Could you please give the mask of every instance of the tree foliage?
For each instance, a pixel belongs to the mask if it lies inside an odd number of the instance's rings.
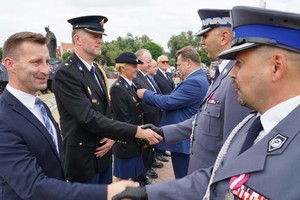
[[[201,62],[207,65],[208,66],[209,66],[212,60],[207,57],[207,53],[205,52],[204,48],[200,48],[200,50],[198,52],[201,58]]]
[[[134,53],[138,50],[144,45],[148,43],[151,43],[153,41],[146,35],[138,36],[134,36],[130,33],[127,33],[126,37],[125,38],[119,37],[115,40],[113,40],[110,42],[105,42],[102,46],[102,55],[101,55],[95,60],[102,64],[113,65],[115,62],[115,58],[120,54],[123,52],[130,52]]]
[[[168,42],[168,47],[170,51],[170,55],[169,53],[170,58],[176,58],[176,51],[186,46],[192,46],[196,48],[198,51],[200,48],[200,43],[199,38],[194,35],[192,31],[188,31],[186,32],[182,32],[178,35],[173,35]]]
[[[146,43],[140,47],[148,50],[149,50],[151,54],[153,59],[156,60],[157,60],[158,56],[162,55],[163,53],[163,47],[162,47],[159,45],[153,42],[150,42]]]
[[[68,60],[68,56],[69,58],[72,54],[72,52],[66,52],[62,55],[62,59],[64,62],[67,58]]]

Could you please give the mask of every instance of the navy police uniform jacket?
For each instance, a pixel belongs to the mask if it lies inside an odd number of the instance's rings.
[[[111,151],[101,158],[94,155],[95,150],[100,145],[99,141],[103,138],[108,138],[123,141],[129,141],[133,139],[137,129],[136,126],[112,120],[108,97],[108,93],[101,71],[96,67],[96,73],[99,78],[103,91],[101,91],[97,82],[92,74],[87,69],[74,52],[73,55],[65,62],[61,64],[55,75],[53,84],[56,101],[60,116],[60,122],[63,139],[63,144],[65,157],[64,168],[66,174],[66,178],[71,181],[85,181],[90,179],[97,173],[111,166],[112,162],[112,155]]]
[[[143,115],[142,104],[136,93],[128,84],[125,79],[120,76],[111,87],[110,91],[111,99],[111,104],[113,112],[114,119],[136,125],[143,125]],[[135,142],[131,141],[132,142],[116,142],[113,147],[113,152],[117,157],[122,158],[129,158],[141,155],[142,151],[140,146]]]

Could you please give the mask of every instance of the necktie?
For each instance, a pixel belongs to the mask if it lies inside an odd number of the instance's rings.
[[[255,140],[259,134],[263,129],[260,118],[260,116],[254,120],[249,129],[244,143],[241,149],[240,154],[247,150],[249,148],[253,145]]]
[[[217,79],[220,74],[219,69],[217,66],[215,70],[215,75],[213,80],[215,83],[216,78]]]
[[[161,92],[159,88],[155,82],[153,78],[154,77],[152,77],[148,75],[146,75],[148,79],[151,83],[153,87],[153,89],[154,89],[156,93],[161,94]]]
[[[103,88],[102,87],[97,76],[95,71],[95,67],[92,67],[90,73],[91,71],[91,73],[94,77],[99,86],[102,93],[104,94]]]
[[[58,150],[57,137],[56,139],[55,134],[53,130],[52,129],[51,122],[50,118],[49,118],[46,110],[42,102],[39,98],[36,98],[35,104],[36,104],[40,111],[40,112],[42,115],[45,125],[46,128],[51,136],[52,139],[56,147],[58,153],[59,152]]]
[[[136,92],[136,88],[135,88],[134,84],[130,84],[132,85],[130,86],[133,91]]]
[[[171,85],[172,85],[172,81],[169,73],[166,72],[165,74],[167,79],[170,84]]]

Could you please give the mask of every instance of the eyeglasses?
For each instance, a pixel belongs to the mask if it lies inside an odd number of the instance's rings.
[[[168,64],[170,62],[168,61],[159,61],[164,64]]]

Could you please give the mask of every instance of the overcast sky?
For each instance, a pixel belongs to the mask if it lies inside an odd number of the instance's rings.
[[[87,15],[103,15],[108,18],[108,22],[104,25],[107,35],[103,40],[110,41],[117,38],[118,36],[125,37],[128,32],[132,33],[135,36],[140,36],[146,34],[155,42],[161,45],[167,51],[167,43],[172,35],[177,35],[181,32],[190,30],[195,33],[201,28],[201,22],[196,10],[203,8],[222,8],[229,9],[237,5],[258,6],[261,0],[1,0],[0,5],[0,46],[2,46],[5,40],[14,33],[22,31],[31,31],[46,34],[44,27],[49,25],[51,30],[56,35],[59,46],[61,42],[67,43],[71,42],[71,25],[66,21],[70,18]],[[267,0],[267,8],[300,13],[300,0]]]

